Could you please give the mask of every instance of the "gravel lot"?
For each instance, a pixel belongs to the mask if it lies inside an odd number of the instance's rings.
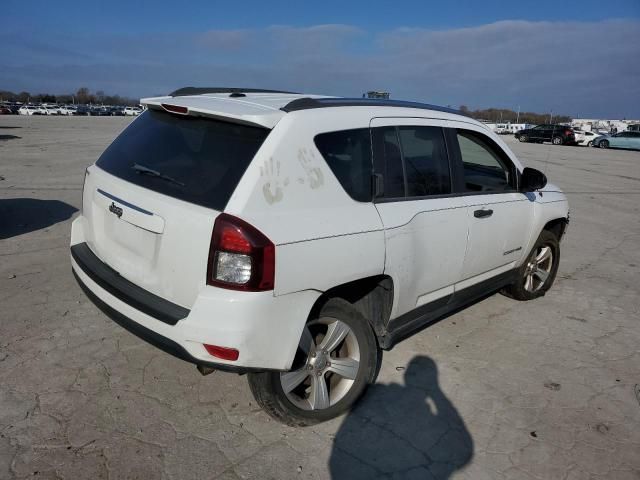
[[[84,169],[131,120],[120,117],[59,118],[2,116],[0,128],[0,478],[163,478],[180,479],[294,478],[537,479],[640,479],[640,270],[640,152],[523,144],[507,139],[524,164],[545,170],[549,178],[569,193],[572,221],[562,246],[563,255],[556,284],[544,298],[523,304],[497,294],[428,328],[386,353],[377,384],[350,415],[313,428],[291,429],[274,422],[256,407],[243,377],[218,372],[203,378],[194,367],[148,346],[101,314],[83,295],[71,275],[68,254],[70,223],[79,208]]]

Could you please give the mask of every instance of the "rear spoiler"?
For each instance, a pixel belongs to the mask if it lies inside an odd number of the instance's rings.
[[[172,97],[207,94],[226,93],[268,93],[291,94],[296,94],[296,92],[285,91],[265,89],[248,88],[238,87],[183,87],[172,92],[168,95]]]
[[[200,108],[195,106],[185,105],[178,101],[172,102],[170,97],[141,99],[141,104],[152,110],[163,111],[177,115],[195,117],[204,117],[226,122],[265,129],[272,129],[282,116],[276,112],[260,115],[236,115],[228,112],[211,110]]]

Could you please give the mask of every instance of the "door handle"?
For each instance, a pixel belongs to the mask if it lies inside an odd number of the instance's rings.
[[[493,214],[493,210],[489,209],[482,209],[474,211],[474,217],[477,218],[482,218],[489,217]]]

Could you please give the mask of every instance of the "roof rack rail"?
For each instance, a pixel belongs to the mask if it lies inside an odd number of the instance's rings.
[[[197,95],[211,93],[276,93],[291,94],[296,92],[274,90],[237,87],[183,87],[172,92],[169,96],[175,97],[178,96]]]
[[[412,108],[430,110],[467,116],[464,112],[450,108],[416,102],[395,100],[360,98],[341,98],[337,97],[325,98],[314,98],[304,97],[292,101],[280,109],[286,112],[291,112],[310,109],[347,106],[380,106],[395,107]]]

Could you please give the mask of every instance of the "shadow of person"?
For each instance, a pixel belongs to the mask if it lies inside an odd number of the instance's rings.
[[[469,463],[473,455],[473,441],[459,413],[439,387],[437,367],[434,361],[426,356],[417,356],[410,361],[405,373],[405,384],[376,385],[371,388],[360,403],[351,411],[341,426],[335,438],[329,465],[333,480],[350,479],[369,479],[378,477],[444,480]]]
[[[16,198],[12,199],[0,199],[0,239],[5,239],[45,228],[62,221],[69,219],[78,209],[68,204],[58,200],[44,200],[28,198]]]

